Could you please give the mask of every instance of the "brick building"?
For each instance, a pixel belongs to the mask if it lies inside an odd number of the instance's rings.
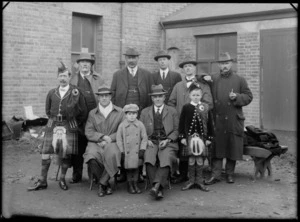
[[[81,51],[87,51],[93,54],[96,60],[95,70],[102,75],[109,86],[113,72],[124,65],[124,58],[123,54],[127,47],[135,47],[141,52],[140,65],[152,71],[158,68],[153,58],[156,52],[161,49],[167,49],[172,56],[171,67],[179,72],[178,63],[187,54],[194,56],[198,62],[197,69],[199,73],[211,73],[217,71],[214,61],[216,56],[220,50],[230,51],[236,59],[234,67],[240,75],[245,76],[254,95],[254,101],[245,109],[246,123],[269,128],[288,130],[295,130],[296,108],[296,86],[289,86],[297,81],[295,75],[297,66],[296,59],[297,55],[296,44],[297,13],[290,4],[247,4],[175,3],[70,3],[10,2],[3,11],[3,28],[2,117],[5,121],[13,116],[24,116],[24,106],[31,105],[34,109],[34,115],[45,116],[44,104],[48,90],[57,85],[56,76],[56,66],[57,58],[62,58],[72,69],[76,69],[76,59]],[[276,106],[275,90],[281,84],[287,88],[289,97],[278,97],[288,109],[281,109],[274,114],[270,115]],[[289,49],[284,53],[280,53],[283,48],[277,48],[282,44]],[[280,72],[284,72],[286,76],[278,79]],[[275,72],[275,81],[270,73]],[[267,83],[275,84],[272,88]],[[271,70],[266,69],[274,64]],[[261,63],[268,60],[269,63]]]

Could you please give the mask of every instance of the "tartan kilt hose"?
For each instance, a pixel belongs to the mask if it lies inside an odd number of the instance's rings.
[[[49,120],[47,125],[46,125],[44,138],[42,148],[41,154],[54,154],[54,149],[52,145],[53,135],[53,131],[54,127],[59,126],[64,126],[66,129],[66,135],[67,145],[68,143],[66,154],[68,155],[72,154],[77,155],[78,153],[78,131],[74,131],[68,130],[68,126],[67,121],[62,122],[58,122]]]

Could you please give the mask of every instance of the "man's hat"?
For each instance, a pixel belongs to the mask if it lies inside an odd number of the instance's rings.
[[[139,108],[136,104],[128,104],[124,106],[123,110],[125,113],[128,112],[138,112]]]
[[[158,84],[160,85],[152,85],[151,88],[152,93],[149,93],[150,96],[158,95],[162,95],[167,94],[167,91],[163,89],[163,88],[162,84]]]
[[[108,94],[112,94],[112,92],[110,88],[106,87],[99,87],[98,90],[98,92],[94,93],[98,95]]]
[[[89,53],[81,53],[79,59],[78,58],[76,62],[78,63],[83,60],[87,60],[91,62],[92,64],[92,66],[95,62],[95,60],[93,59],[91,54]]]
[[[58,69],[58,73],[62,73],[66,71],[69,71],[67,66],[66,66],[62,60],[63,59],[58,59],[58,64],[57,62]]]
[[[233,61],[233,60],[228,52],[222,52],[221,54],[220,52],[219,59],[217,62],[222,62]]]
[[[196,66],[197,64],[198,63],[189,56],[185,57],[184,59],[179,65],[180,68],[184,68],[182,67],[186,64],[192,64]]]
[[[171,57],[167,52],[166,50],[161,50],[161,52],[160,50],[154,58],[155,61],[159,61],[157,60],[162,57],[166,57],[166,58],[170,59]]]
[[[138,51],[133,48],[128,48],[124,54],[122,55],[133,56],[139,56],[140,54]]]

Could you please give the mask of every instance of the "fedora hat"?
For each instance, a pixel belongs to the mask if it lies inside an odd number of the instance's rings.
[[[139,108],[136,104],[128,104],[124,106],[123,110],[125,113],[128,112],[138,112]]]
[[[167,91],[163,89],[163,88],[162,84],[158,84],[160,85],[152,85],[151,87],[151,91],[153,92],[149,93],[150,96],[157,95],[162,95],[167,94]]]
[[[157,60],[162,57],[166,57],[166,58],[170,59],[171,57],[167,52],[166,50],[161,50],[161,52],[160,50],[154,58],[155,61],[159,61]]]
[[[93,65],[95,61],[92,57],[93,56],[89,53],[81,53],[79,59],[78,58],[76,62],[78,63],[83,60],[87,60],[91,62],[92,64]]]
[[[128,48],[124,54],[122,55],[133,56],[139,56],[140,54],[136,49],[132,48]]]
[[[99,87],[97,92],[95,94],[99,95],[108,94],[112,94],[112,92],[110,88],[106,87]]]
[[[184,68],[182,67],[186,64],[192,64],[196,66],[197,64],[198,63],[189,56],[185,57],[184,59],[179,65],[180,68]]]
[[[220,52],[219,59],[217,62],[222,62],[233,61],[233,60],[228,52],[222,52],[221,54]]]

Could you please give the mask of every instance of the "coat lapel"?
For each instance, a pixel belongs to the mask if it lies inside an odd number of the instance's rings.
[[[127,67],[121,72],[120,79],[121,77],[121,81],[123,81],[123,85],[127,90],[128,86],[128,83],[127,79],[128,71]]]
[[[137,68],[137,73],[135,74],[139,76],[137,76],[138,80],[138,85],[139,87],[142,82],[142,78],[143,80],[142,75],[142,73],[141,73],[139,68]]]

